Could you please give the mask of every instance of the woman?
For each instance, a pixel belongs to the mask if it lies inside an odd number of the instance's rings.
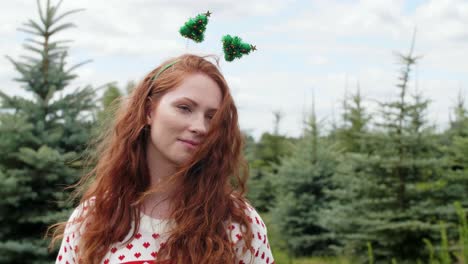
[[[52,244],[62,238],[62,242],[56,263],[241,263],[274,263],[267,238],[267,230],[260,217],[244,198],[247,175],[247,167],[242,155],[243,142],[237,119],[237,111],[225,79],[214,64],[201,57],[193,55],[184,55],[166,62],[148,74],[117,113],[115,122],[104,136],[99,146],[95,168],[79,181],[77,190],[82,196],[80,204],[72,214],[68,222],[55,225]]]

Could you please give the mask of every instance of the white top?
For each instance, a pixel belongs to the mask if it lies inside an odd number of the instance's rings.
[[[108,264],[120,263],[123,264],[156,264],[155,259],[160,249],[165,245],[171,225],[173,224],[171,220],[155,219],[140,212],[140,226],[139,231],[128,243],[124,244],[120,242],[113,244],[103,259],[101,263]],[[227,228],[227,233],[232,229],[231,238],[235,250],[237,253],[235,264],[245,264],[249,263],[258,264],[274,264],[272,253],[268,242],[267,233],[267,228],[259,215],[253,207],[247,206],[246,212],[251,220],[251,226],[254,237],[252,240],[252,252],[249,250],[242,254],[242,248],[244,244],[239,224],[234,224]],[[78,263],[76,253],[80,235],[83,229],[77,231],[77,225],[75,221],[80,214],[82,210],[86,211],[88,207],[80,205],[73,212],[65,228],[64,235],[58,255],[56,260],[56,264],[71,264]],[[133,233],[130,229],[129,235],[122,241],[127,241]]]

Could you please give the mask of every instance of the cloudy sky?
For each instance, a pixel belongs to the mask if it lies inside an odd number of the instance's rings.
[[[339,119],[344,91],[354,92],[358,83],[370,109],[375,109],[374,101],[395,98],[399,66],[394,53],[409,51],[413,31],[416,27],[415,54],[423,56],[412,74],[411,89],[417,89],[432,100],[429,110],[429,119],[441,128],[448,123],[450,110],[460,90],[465,94],[468,83],[468,0],[365,0],[361,1],[341,0],[257,0],[253,1],[237,0],[119,0],[99,1],[83,0],[77,1],[65,0],[61,7],[62,11],[78,8],[86,9],[67,18],[78,26],[63,33],[58,38],[74,40],[70,50],[69,65],[88,59],[94,60],[77,71],[80,76],[69,89],[90,84],[96,87],[115,80],[121,88],[130,80],[138,81],[164,59],[187,52],[222,55],[221,38],[224,34],[239,35],[244,41],[256,45],[258,50],[243,58],[230,63],[221,60],[221,69],[230,85],[239,110],[241,128],[249,131],[257,138],[265,131],[272,131],[273,111],[280,111],[284,114],[279,133],[297,137],[301,131],[304,112],[308,112],[314,95],[317,115],[326,123]],[[23,53],[21,45],[27,36],[15,29],[30,18],[37,19],[36,0],[16,0],[3,2],[0,14],[0,53],[16,58]],[[203,43],[188,42],[178,34],[178,30],[188,18],[208,10],[212,12]],[[12,79],[17,75],[9,61],[3,55],[0,59],[0,89],[9,94],[27,95]]]

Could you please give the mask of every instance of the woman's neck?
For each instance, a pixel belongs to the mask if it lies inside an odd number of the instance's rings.
[[[177,166],[158,153],[150,142],[147,147],[146,156],[150,178],[150,184],[149,189],[164,185],[164,189],[160,189],[156,192],[149,195],[144,199],[142,209],[145,214],[155,218],[168,218],[170,215],[170,198],[173,192],[173,188],[171,188],[167,181],[168,177],[177,171]]]

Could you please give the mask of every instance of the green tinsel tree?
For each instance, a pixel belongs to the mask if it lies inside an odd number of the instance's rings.
[[[182,36],[191,39],[196,42],[198,43],[203,41],[204,39],[204,32],[206,31],[206,27],[208,22],[208,18],[211,14],[208,10],[206,13],[197,15],[195,18],[191,18],[181,27],[179,31]]]
[[[250,53],[251,51],[255,51],[256,47],[253,45],[243,42],[241,38],[237,36],[224,35],[222,39],[223,46],[223,50],[225,55],[225,60],[228,61],[232,61],[237,58],[241,58],[244,54],[246,55]]]

